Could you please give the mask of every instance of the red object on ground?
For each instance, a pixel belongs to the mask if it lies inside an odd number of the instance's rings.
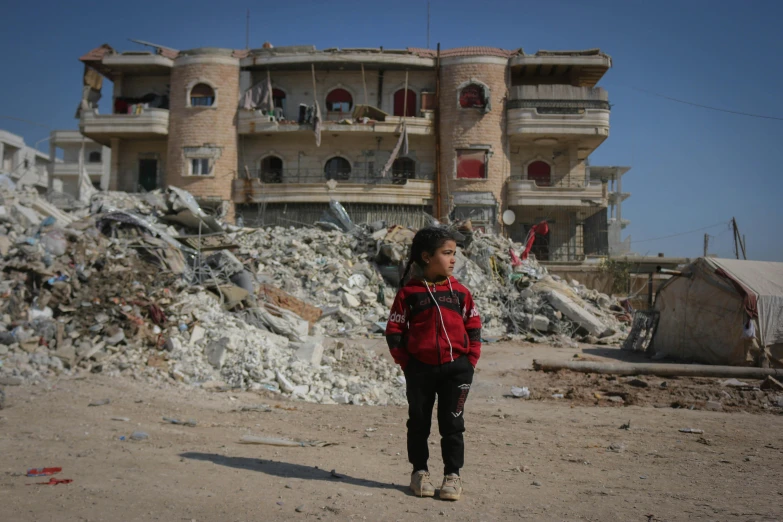
[[[521,260],[519,258],[512,248],[510,246],[509,251],[509,252],[511,259],[511,263],[513,267],[518,266],[522,264]]]
[[[522,252],[521,257],[522,260],[526,260],[533,245],[536,237],[536,235],[544,235],[548,234],[549,230],[548,226],[546,221],[543,221],[537,225],[534,225],[529,232],[527,237],[525,250]]]
[[[28,485],[51,485],[68,484],[74,481],[71,479],[62,479],[50,478],[48,482],[42,482],[27,484]]]
[[[62,471],[62,467],[50,467],[46,468],[32,468],[28,470],[26,475],[29,477],[47,476],[52,475],[58,473]]]

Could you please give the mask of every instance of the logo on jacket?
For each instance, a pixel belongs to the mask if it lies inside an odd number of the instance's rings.
[[[402,324],[406,322],[406,314],[404,313],[401,314],[397,312],[391,312],[388,321],[393,323]]]

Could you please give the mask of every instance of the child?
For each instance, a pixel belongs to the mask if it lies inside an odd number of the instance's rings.
[[[462,492],[462,484],[459,473],[464,461],[464,419],[463,410],[481,350],[480,338],[481,322],[470,292],[451,275],[455,264],[456,242],[451,232],[441,227],[427,227],[415,233],[401,286],[414,264],[419,268],[420,276],[414,277],[398,291],[387,323],[386,336],[392,357],[403,369],[406,379],[406,392],[409,405],[407,441],[408,458],[413,466],[410,487],[417,496],[434,497],[435,491],[428,470],[428,440],[436,394],[438,398],[438,425],[441,438],[441,450],[445,468],[440,498],[446,500],[458,500]]]

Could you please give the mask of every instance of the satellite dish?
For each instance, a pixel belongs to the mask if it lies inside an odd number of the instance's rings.
[[[502,215],[502,220],[505,225],[512,225],[514,222],[516,217],[514,211],[513,211],[509,209],[509,210],[504,211]]]

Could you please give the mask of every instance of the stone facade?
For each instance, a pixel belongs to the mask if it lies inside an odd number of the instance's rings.
[[[235,204],[245,205],[258,216],[259,208],[322,205],[327,197],[340,197],[370,215],[390,206],[407,207],[412,216],[428,206],[443,219],[471,219],[477,227],[499,231],[522,240],[530,226],[542,218],[551,222],[550,256],[572,260],[585,255],[584,222],[606,207],[606,191],[586,178],[587,157],[608,135],[609,106],[606,91],[595,86],[612,62],[607,55],[595,51],[528,54],[485,47],[460,48],[443,51],[438,71],[435,51],[423,49],[385,50],[352,49],[317,51],[309,46],[239,51],[207,48],[179,52],[164,48],[147,58],[113,53],[103,64],[134,63],[133,72],[103,70],[115,83],[115,96],[142,97],[149,92],[169,92],[170,108],[149,112],[150,124],[132,114],[103,119],[96,113],[88,115],[113,148],[111,188],[123,190],[140,190],[140,160],[157,159],[156,186],[174,185],[187,189],[204,204],[224,202],[229,204],[228,220],[235,218]],[[403,120],[395,115],[395,95],[407,85],[413,93],[407,124],[409,149],[405,166],[413,165],[415,183],[397,184],[380,174],[400,135]],[[276,90],[275,115],[239,108],[240,96],[255,85],[267,83]],[[316,101],[321,109],[323,125],[320,147],[316,146],[311,124],[301,124],[300,109]],[[326,183],[325,164],[333,157],[343,157],[350,166],[350,176]],[[329,112],[326,99],[335,88],[349,92],[352,101],[347,112]],[[489,107],[462,107],[459,96],[469,85],[479,89],[489,100]],[[191,106],[190,90],[201,82],[215,93],[212,106]],[[391,115],[366,121],[353,120],[350,111],[358,105],[369,105]],[[483,165],[480,175],[469,178],[458,169],[460,156]],[[422,111],[426,93],[432,104],[438,82],[440,86],[438,106]],[[503,224],[502,214],[512,209],[518,217],[512,226]],[[274,160],[274,180],[264,179],[261,167],[269,168]],[[140,73],[140,62],[148,63],[149,74]],[[150,186],[150,162],[146,162],[145,178]],[[540,180],[542,162],[548,172]]]
[[[239,61],[231,56],[231,50],[213,50],[209,49],[181,55],[175,61],[171,76],[170,117],[167,162],[165,173],[165,184],[184,188],[199,198],[210,198],[230,202],[232,182],[237,173],[237,143],[236,110],[239,98]],[[190,106],[190,91],[195,85],[204,83],[210,86],[215,92],[215,100],[212,106]],[[192,175],[190,160],[203,157],[211,161],[211,173],[207,175]],[[230,203],[227,219],[233,221],[234,209]]]

